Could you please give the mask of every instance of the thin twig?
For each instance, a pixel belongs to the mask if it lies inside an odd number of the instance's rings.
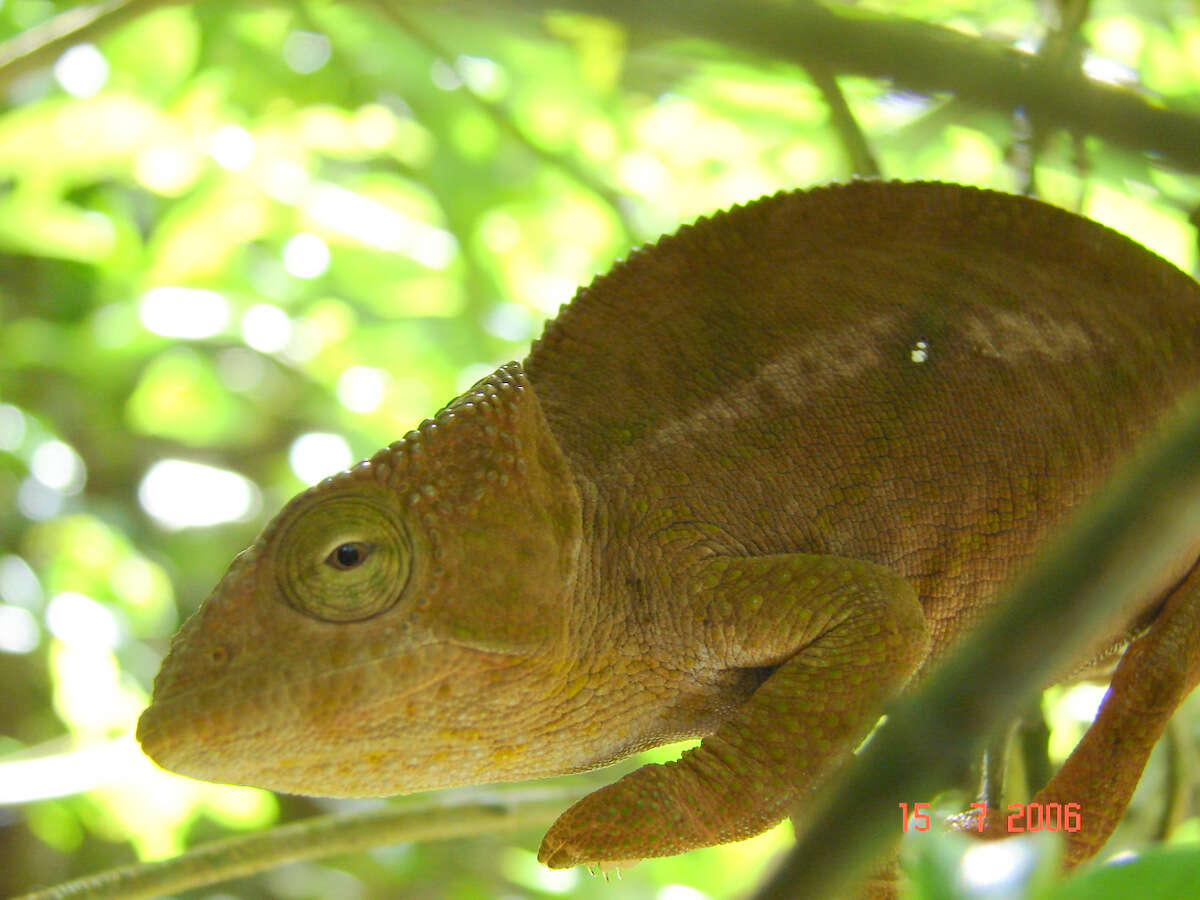
[[[89,6],[81,6],[69,9],[0,43],[0,91],[4,91],[17,79],[40,67],[50,64],[64,51],[75,45],[96,40],[108,32],[146,13],[163,6],[175,5],[182,0],[106,0]]]
[[[547,823],[581,794],[577,791],[524,790],[495,794],[495,801],[450,805],[429,801],[416,805],[391,806],[357,813],[316,817],[261,832],[229,838],[198,846],[170,859],[119,868],[24,895],[13,900],[140,900],[207,885],[262,871],[284,863],[360,851],[388,844],[439,840],[508,831]]]
[[[1090,0],[1059,0],[1055,7],[1059,20],[1052,23],[1037,52],[1047,72],[1065,82],[1082,80],[1083,74],[1082,67],[1086,42],[1082,29],[1090,10]],[[1034,113],[1030,118],[1028,131],[1013,149],[1023,176],[1022,193],[1037,197],[1036,173],[1038,164],[1047,143],[1056,129],[1056,123]],[[1086,143],[1078,130],[1070,129],[1076,167],[1085,176],[1088,165]],[[1080,181],[1080,192],[1073,211],[1083,213],[1087,180],[1084,176]]]
[[[846,100],[835,75],[825,63],[812,63],[804,67],[822,95],[830,111],[831,121],[841,141],[853,174],[865,177],[880,177],[881,170],[865,136]]]
[[[592,176],[566,156],[549,151],[524,132],[503,107],[485,98],[472,89],[466,79],[460,77],[464,94],[501,130],[523,146],[538,159],[560,171],[605,202],[611,209],[624,229],[626,239],[633,240],[637,234],[636,227],[625,208],[620,195],[600,180]],[[434,37],[397,9],[395,4],[378,0],[369,1],[432,55],[443,60],[453,68],[455,54],[440,44]]]

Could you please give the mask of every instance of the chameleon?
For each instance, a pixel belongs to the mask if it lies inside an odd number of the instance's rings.
[[[165,768],[198,778],[311,795],[379,796],[584,771],[677,739],[701,738],[676,761],[646,765],[580,799],[549,827],[538,856],[545,865],[618,864],[748,838],[802,807],[870,732],[882,710],[971,630],[1069,515],[1154,437],[1200,383],[1200,285],[1170,264],[1109,228],[1030,198],[943,183],[860,181],[771,196],[712,215],[638,250],[577,293],[546,326],[524,361],[505,364],[393,444],[296,496],[269,523],[173,639],[136,733],[146,753]],[[1075,859],[1091,854],[1107,839],[1169,715],[1200,679],[1200,537],[1061,675],[1122,660],[1098,720],[1043,794],[1082,804],[1081,831],[1067,836]]]

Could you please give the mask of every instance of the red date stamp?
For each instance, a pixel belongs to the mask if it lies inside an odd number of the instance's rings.
[[[1080,804],[1075,802],[1063,804],[1054,802],[1048,803],[1031,802],[1027,804],[1009,803],[1005,825],[1008,833],[1024,833],[1044,831],[1057,832],[1078,832],[1083,824]],[[902,819],[902,830],[928,831],[931,825],[930,802],[906,803],[902,801],[899,805]],[[987,803],[976,802],[971,804],[977,823],[977,830],[982,833],[988,814]]]

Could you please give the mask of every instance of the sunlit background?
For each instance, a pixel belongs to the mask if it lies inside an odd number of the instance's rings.
[[[122,863],[171,855],[189,843],[333,808],[331,804],[195,782],[157,771],[129,737],[169,636],[286,498],[393,440],[500,363],[523,356],[545,317],[629,248],[700,214],[778,190],[850,177],[844,138],[805,70],[720,47],[638,33],[604,19],[561,13],[526,18],[438,14],[401,4],[309,2],[162,6],[11,78],[0,65],[0,691],[0,895]],[[1096,139],[1051,132],[1031,140],[1011,113],[898,91],[885,82],[850,75],[839,85],[885,176],[951,180],[1015,191],[1034,179],[1040,196],[1116,227],[1193,272],[1197,243],[1187,216],[1200,205],[1200,178]],[[237,888],[240,897],[616,896],[603,882],[536,866],[533,834],[454,845],[407,846],[328,863],[296,864]],[[1079,32],[1088,77],[1129,86],[1175,108],[1200,109],[1200,27],[1192,2],[1145,3],[1096,1]],[[623,895],[688,900],[736,896],[791,833],[786,826],[754,842],[644,864],[625,875]],[[1036,4],[881,1],[862,5],[1036,52],[1055,24]],[[1096,687],[1054,694],[1052,752],[1063,758],[1100,699]],[[13,39],[75,4],[0,1],[0,36]],[[1178,833],[1200,838],[1195,819]]]

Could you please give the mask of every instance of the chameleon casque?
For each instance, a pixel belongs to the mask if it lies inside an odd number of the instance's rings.
[[[315,795],[389,795],[464,784],[510,781],[589,769],[666,741],[703,736],[677,763],[646,766],[587,796],[564,813],[545,836],[539,858],[552,867],[656,857],[751,836],[785,817],[864,739],[886,702],[970,629],[1076,505],[1100,489],[1200,384],[1200,285],[1116,232],[1034,200],[946,184],[858,182],[774,196],[712,216],[638,251],[580,292],[548,325],[524,362],[504,365],[397,442],[295,497],[233,563],[213,593],[174,639],[137,732],[146,753],[167,768],[199,778]],[[1168,643],[1200,620],[1200,536],[1150,595],[1130,597],[1125,614],[1077,666],[1118,658],[1130,641],[1159,650],[1124,666],[1088,739],[1043,795],[1081,803],[1084,834],[1071,836],[1075,859],[1097,850],[1129,798],[1112,780],[1114,766],[1136,777],[1175,705],[1200,679],[1200,641]],[[1144,672],[1167,652],[1171,671]]]

